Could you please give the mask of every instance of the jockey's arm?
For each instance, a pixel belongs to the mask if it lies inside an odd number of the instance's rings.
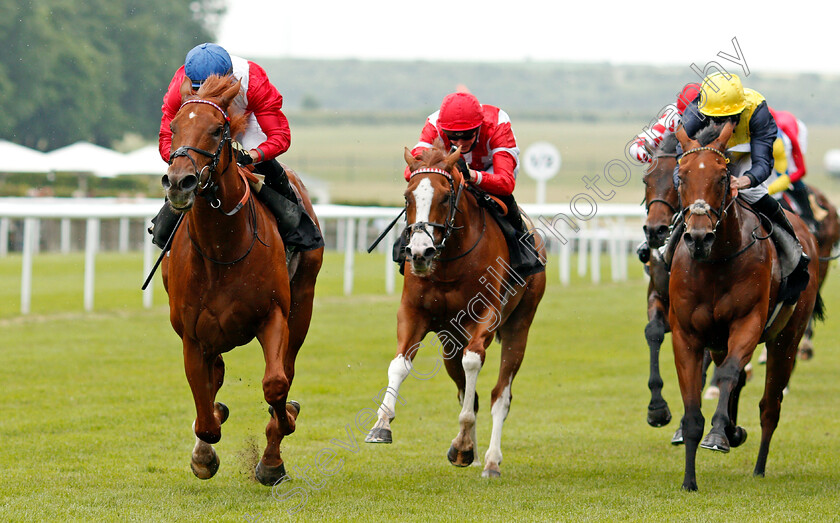
[[[743,174],[751,180],[751,188],[759,185],[770,177],[774,165],[773,154],[773,146],[778,134],[778,128],[767,106],[766,102],[762,102],[754,111],[749,123],[751,159],[752,164],[750,169]]]
[[[259,155],[258,161],[272,160],[289,149],[291,141],[291,135],[288,121],[282,110],[283,98],[276,88],[269,80],[264,70],[252,61],[250,65],[249,83],[247,91],[248,101],[248,109],[252,111],[262,131],[266,136],[266,140],[254,149]]]
[[[170,127],[170,123],[177,113],[181,104],[180,86],[184,79],[183,66],[175,74],[171,80],[163,99],[161,122],[159,132],[159,152],[163,160],[168,163],[170,158],[172,134]]]
[[[675,105],[671,104],[666,109],[654,125],[638,134],[631,145],[628,151],[639,161],[645,163],[650,163],[652,159],[644,145],[649,144],[651,151],[656,149],[667,135],[675,131],[680,123],[680,117]]]
[[[790,176],[791,182],[793,183],[797,182],[806,175],[807,172],[804,158],[798,138],[794,136],[795,137],[790,137],[791,145],[791,160],[788,169],[794,169]]]

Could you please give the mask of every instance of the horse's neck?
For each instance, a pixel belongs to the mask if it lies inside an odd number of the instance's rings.
[[[731,254],[740,250],[749,239],[749,234],[756,225],[750,218],[751,213],[745,212],[737,201],[730,206],[720,224],[717,234],[718,238],[715,242],[715,246],[720,246],[722,251],[721,254]]]

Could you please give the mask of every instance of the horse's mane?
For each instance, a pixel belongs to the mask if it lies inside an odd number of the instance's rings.
[[[442,140],[436,138],[431,148],[424,148],[421,152],[418,158],[425,166],[432,167],[444,162],[447,155],[447,153],[444,148]]]
[[[703,128],[697,132],[695,138],[702,146],[706,146],[715,140],[720,135],[723,125],[716,124],[710,120],[706,127]]]
[[[237,80],[231,76],[225,76],[211,75],[201,85],[195,96],[187,97],[189,98],[212,99],[219,100],[222,96]],[[239,135],[244,131],[246,122],[246,114],[234,104],[232,103],[226,108],[231,121],[230,124],[231,136],[235,136]]]
[[[677,145],[679,143],[675,133],[669,133],[663,140],[660,144],[658,148],[658,152],[665,154],[675,154]]]

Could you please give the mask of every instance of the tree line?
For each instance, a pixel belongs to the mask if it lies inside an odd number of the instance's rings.
[[[213,40],[219,19],[225,10],[224,0],[0,0],[0,115],[0,138],[42,150],[50,150],[82,139],[108,147],[130,132],[151,138],[157,134],[162,96],[174,71],[182,64],[186,51],[198,43]]]

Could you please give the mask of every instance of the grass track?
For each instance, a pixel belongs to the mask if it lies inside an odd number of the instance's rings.
[[[161,521],[390,520],[415,521],[437,520],[590,521],[822,521],[837,520],[840,440],[840,420],[836,417],[840,369],[838,279],[830,277],[824,292],[829,318],[817,333],[816,360],[798,365],[771,449],[766,479],[751,477],[759,439],[758,410],[764,367],[742,393],[740,423],[750,432],[747,442],[727,455],[705,452],[697,454],[699,493],[680,492],[684,451],[667,444],[682,411],[668,337],[662,358],[665,393],[676,419],[666,428],[652,429],[645,422],[647,398],[647,352],[643,337],[645,284],[636,263],[630,282],[595,286],[576,280],[568,289],[557,284],[555,272],[531,333],[528,352],[513,387],[514,399],[504,432],[502,479],[483,481],[477,468],[457,469],[449,465],[444,455],[457,430],[458,406],[453,385],[443,371],[425,382],[409,377],[401,391],[405,404],[398,404],[393,445],[365,446],[355,420],[369,415],[394,351],[397,297],[381,296],[381,255],[357,258],[357,296],[341,296],[341,256],[329,253],[319,285],[312,331],[298,362],[293,394],[303,405],[297,432],[284,441],[283,450],[293,481],[273,491],[252,481],[250,472],[264,444],[263,428],[268,418],[260,384],[263,368],[260,348],[255,343],[226,354],[227,376],[219,397],[232,409],[217,449],[223,462],[216,478],[202,483],[188,471],[194,409],[182,366],[180,342],[169,326],[164,294],[158,291],[152,311],[140,308],[141,263],[137,256],[103,255],[98,264],[96,314],[80,314],[82,264],[75,257],[38,256],[35,272],[48,275],[34,289],[32,318],[17,317],[19,258],[0,259],[0,324],[4,362],[0,370],[4,411],[0,425],[0,521],[113,520]],[[498,372],[498,345],[493,344],[479,382],[478,451],[482,459],[489,439],[489,393]],[[319,455],[334,455],[332,477],[316,472]],[[436,355],[421,352],[416,365],[426,373],[434,368]],[[302,478],[308,466],[311,484]]]

